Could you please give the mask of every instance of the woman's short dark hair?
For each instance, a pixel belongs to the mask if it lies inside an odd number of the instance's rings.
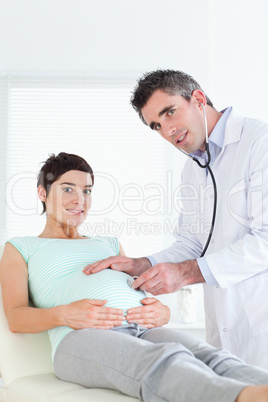
[[[190,101],[193,91],[197,89],[204,92],[199,84],[189,75],[181,71],[173,70],[162,70],[158,69],[158,70],[152,72],[146,73],[141,77],[134,89],[131,99],[131,103],[133,107],[138,113],[142,121],[146,124],[146,123],[142,115],[141,109],[145,106],[147,102],[156,90],[161,90],[171,95],[180,95],[186,99]],[[214,107],[210,99],[206,95],[207,104],[212,107]]]
[[[37,184],[37,188],[40,185],[46,189],[46,195],[48,195],[52,184],[56,181],[65,173],[71,170],[76,170],[89,173],[91,176],[93,186],[94,182],[94,174],[92,169],[90,165],[86,162],[87,161],[78,155],[62,152],[57,155],[51,154],[42,167],[38,175]],[[43,210],[42,214],[46,212],[46,205],[42,200]]]

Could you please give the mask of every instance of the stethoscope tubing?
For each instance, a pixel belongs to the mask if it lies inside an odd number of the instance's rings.
[[[210,230],[208,238],[206,243],[200,256],[201,257],[203,257],[205,254],[210,243],[214,229],[216,217],[217,203],[217,190],[216,181],[213,173],[209,165],[208,164],[207,168],[211,176],[212,181],[213,185],[214,193],[214,199],[213,212]]]
[[[197,163],[200,168],[207,168],[210,174],[213,186],[214,194],[213,214],[212,217],[211,225],[208,237],[205,245],[199,257],[203,257],[205,254],[211,241],[212,236],[214,229],[216,217],[217,203],[217,188],[216,181],[214,175],[210,166],[211,158],[209,147],[208,138],[207,121],[205,108],[203,104],[201,104],[204,114],[204,120],[206,136],[205,151],[207,155],[207,160],[205,164],[203,166],[197,158],[192,156],[181,149],[179,150],[182,152],[187,156],[191,158],[193,161]]]

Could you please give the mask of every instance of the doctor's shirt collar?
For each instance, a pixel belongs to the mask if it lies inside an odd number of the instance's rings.
[[[209,145],[211,157],[211,161],[214,162],[217,157],[220,153],[223,147],[224,142],[225,132],[226,123],[232,110],[232,106],[227,108],[221,111],[222,115],[220,119],[218,121],[211,133],[208,140],[209,140]],[[191,154],[191,155],[202,159],[206,157],[205,153],[199,150],[198,150]]]

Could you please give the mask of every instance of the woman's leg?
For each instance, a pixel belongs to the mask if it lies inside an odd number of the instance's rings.
[[[218,348],[214,348],[205,342],[201,341],[194,337],[175,329],[163,328],[157,328],[148,331],[141,335],[141,338],[154,343],[169,342],[177,342],[181,344],[191,351],[195,357],[204,363],[218,375],[238,380],[253,385],[268,384],[268,371],[262,369],[257,367],[245,364],[244,362],[224,349]]]
[[[56,352],[54,364],[55,374],[63,380],[77,383],[89,387],[115,389],[127,394],[147,401],[160,402],[168,401],[173,402],[206,402],[210,401],[225,402],[234,402],[241,391],[245,387],[244,383],[216,375],[207,365],[195,358],[193,354],[182,345],[178,343],[153,343],[149,341],[115,331],[89,329],[91,330],[74,331],[68,334],[61,342]]]

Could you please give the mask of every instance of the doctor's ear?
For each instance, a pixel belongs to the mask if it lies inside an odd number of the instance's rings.
[[[194,90],[192,93],[192,97],[194,101],[198,106],[202,111],[202,104],[205,108],[206,103],[207,103],[205,94],[200,90]]]
[[[46,201],[46,189],[41,185],[39,185],[38,188],[37,193],[38,191],[38,196],[41,201],[44,202]]]

